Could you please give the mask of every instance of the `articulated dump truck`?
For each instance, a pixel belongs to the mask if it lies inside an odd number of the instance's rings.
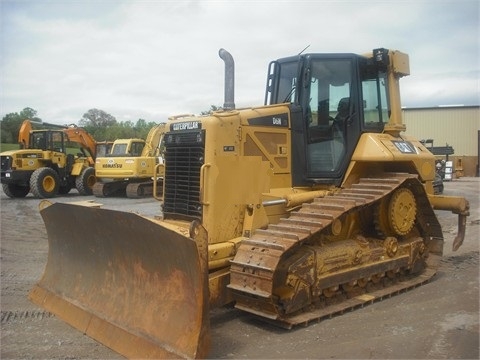
[[[165,167],[161,216],[152,219],[138,214],[76,204],[41,203],[41,213],[48,233],[49,255],[44,275],[30,293],[31,300],[93,338],[125,356],[132,358],[199,358],[208,356],[210,341],[209,310],[233,302],[237,308],[288,329],[425,284],[437,271],[445,240],[434,210],[448,210],[458,215],[458,233],[452,245],[455,251],[463,242],[469,205],[465,198],[434,195],[435,158],[422,143],[404,133],[398,79],[409,74],[409,56],[398,51],[379,48],[366,55],[347,54],[302,54],[273,61],[269,65],[264,106],[236,109],[234,101],[234,60],[223,48],[219,53],[225,64],[225,101],[223,109],[206,116],[179,116],[168,122],[165,134]],[[82,232],[70,231],[80,227]]]

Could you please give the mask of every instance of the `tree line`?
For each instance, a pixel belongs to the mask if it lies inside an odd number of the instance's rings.
[[[138,138],[145,139],[150,129],[158,123],[151,121],[148,122],[144,119],[138,119],[135,123],[132,121],[119,121],[113,116],[100,109],[93,108],[84,113],[78,124],[74,124],[83,128],[92,135],[96,141],[111,141],[122,138]],[[34,129],[46,129],[53,126],[36,115],[37,111],[29,107],[25,107],[22,111],[8,114],[3,117],[0,123],[0,134],[2,143],[17,143],[19,129],[24,120],[31,119]],[[68,126],[73,124],[60,124]]]

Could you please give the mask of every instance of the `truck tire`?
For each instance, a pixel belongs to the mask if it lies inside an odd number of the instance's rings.
[[[93,193],[93,187],[96,181],[95,172],[93,167],[87,167],[76,177],[75,181],[76,187],[80,195],[92,195]]]
[[[28,186],[22,186],[14,184],[2,184],[3,191],[8,197],[13,198],[24,198],[30,191],[30,187]]]
[[[47,167],[43,167],[34,171],[30,179],[30,185],[31,191],[33,195],[39,198],[51,198],[57,195],[59,187],[60,180],[58,174],[51,168]]]

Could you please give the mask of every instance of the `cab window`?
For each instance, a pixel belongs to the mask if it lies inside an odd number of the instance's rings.
[[[115,156],[119,156],[126,155],[127,149],[127,144],[115,144],[113,147],[110,155]]]
[[[378,72],[376,68],[371,67],[366,64],[361,64],[360,68],[362,83],[363,117],[363,128],[367,131],[382,131],[389,118],[389,108],[387,88],[387,76],[385,72]]]
[[[130,149],[130,155],[133,156],[139,156],[141,155],[145,144],[142,142],[133,142]]]

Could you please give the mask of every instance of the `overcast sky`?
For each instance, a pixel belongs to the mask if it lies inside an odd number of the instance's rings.
[[[343,52],[364,53],[378,47],[396,49],[409,54],[411,75],[401,80],[403,107],[417,107],[458,104],[479,105],[480,49],[479,0],[364,0],[290,0],[213,1],[153,0],[1,0],[1,35],[0,64],[1,85],[0,116],[29,107],[35,109],[44,121],[61,124],[78,122],[89,109],[96,108],[106,111],[121,121],[142,119],[158,122],[165,121],[168,116],[187,113],[197,114],[213,105],[223,106],[224,62],[218,57],[218,50],[223,47],[233,55],[235,62],[235,102],[238,107],[263,105],[267,66],[271,60],[297,54],[308,46],[307,52]]]

